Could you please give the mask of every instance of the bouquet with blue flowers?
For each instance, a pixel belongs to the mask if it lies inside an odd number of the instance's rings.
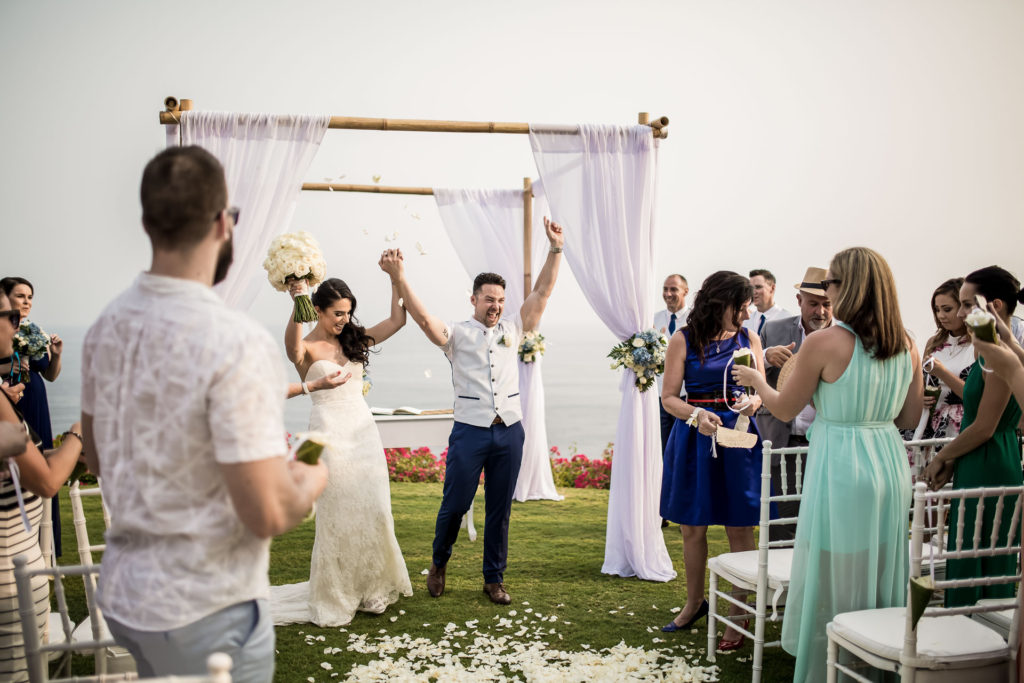
[[[13,340],[14,352],[23,359],[39,360],[46,354],[51,341],[50,336],[37,325],[27,320],[23,320]],[[20,381],[27,384],[30,380],[30,374],[25,368],[25,363],[21,367]]]
[[[643,393],[656,384],[655,378],[664,372],[665,353],[667,345],[667,339],[659,332],[653,329],[649,329],[638,333],[614,346],[608,356],[613,359],[612,369],[624,367],[633,372],[636,377],[636,386]]]
[[[524,335],[518,349],[518,356],[520,360],[525,363],[531,363],[544,354],[546,350],[545,339],[543,335],[535,331],[527,331]]]

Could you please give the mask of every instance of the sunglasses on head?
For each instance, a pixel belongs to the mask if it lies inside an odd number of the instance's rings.
[[[0,318],[4,318],[8,319],[12,326],[16,328],[20,325],[21,315],[20,310],[9,310],[5,311],[0,311]]]

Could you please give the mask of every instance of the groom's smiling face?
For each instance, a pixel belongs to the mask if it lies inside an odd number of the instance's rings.
[[[501,318],[505,302],[505,294],[504,287],[494,284],[484,284],[471,298],[471,302],[474,307],[474,319],[488,328],[494,327]]]

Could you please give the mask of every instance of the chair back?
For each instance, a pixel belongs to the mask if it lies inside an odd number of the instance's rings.
[[[759,525],[759,550],[763,552],[766,561],[768,548],[794,547],[795,540],[769,541],[769,526],[796,524],[797,517],[771,519],[771,503],[798,501],[802,498],[803,472],[802,462],[807,458],[808,446],[772,449],[772,441],[763,441],[762,454],[761,493],[761,503]],[[771,483],[772,455],[780,455],[780,471],[781,487],[779,493],[773,493]],[[787,460],[788,455],[795,455],[795,467],[790,471]],[[790,480],[794,483],[795,493],[790,494],[786,493],[790,488]]]
[[[932,527],[938,539],[927,552],[934,555],[934,562],[972,558],[1018,556],[1021,549],[1019,523],[1024,495],[1024,486],[962,489],[944,488],[938,491],[930,491],[923,481],[915,483],[911,542],[910,575],[912,580],[921,577],[926,527]],[[975,586],[1019,585],[1021,578],[1019,561],[1013,574],[998,576],[991,575],[957,579],[935,579],[935,591]],[[929,606],[924,613],[924,617],[991,612],[1007,609],[1005,604],[982,603],[952,608]],[[916,657],[916,630],[913,626],[911,592],[908,586],[905,657]],[[1016,652],[1019,642],[1019,609],[1014,609],[1007,642],[1010,652]],[[952,549],[947,549],[947,519],[953,510],[957,511],[956,538]],[[989,533],[983,532],[987,508],[993,511]],[[1008,527],[1004,527],[1002,517],[1006,509],[1013,509]],[[967,524],[969,505],[974,507],[974,524]],[[933,527],[929,518],[933,513],[937,517]],[[970,534],[970,542],[965,542],[966,535]]]

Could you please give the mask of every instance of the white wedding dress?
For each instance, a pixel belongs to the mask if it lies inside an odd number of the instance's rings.
[[[328,486],[316,503],[316,527],[309,582],[271,587],[271,611],[275,625],[310,622],[322,627],[348,625],[357,611],[381,613],[402,595],[412,596],[412,588],[406,565],[394,533],[387,464],[378,430],[362,395],[362,364],[350,362],[342,368],[352,373],[352,379],[337,388],[311,393],[313,404],[309,430],[329,433],[333,442],[322,454],[329,470]],[[340,368],[334,361],[318,360],[308,370],[306,381],[318,379]]]

